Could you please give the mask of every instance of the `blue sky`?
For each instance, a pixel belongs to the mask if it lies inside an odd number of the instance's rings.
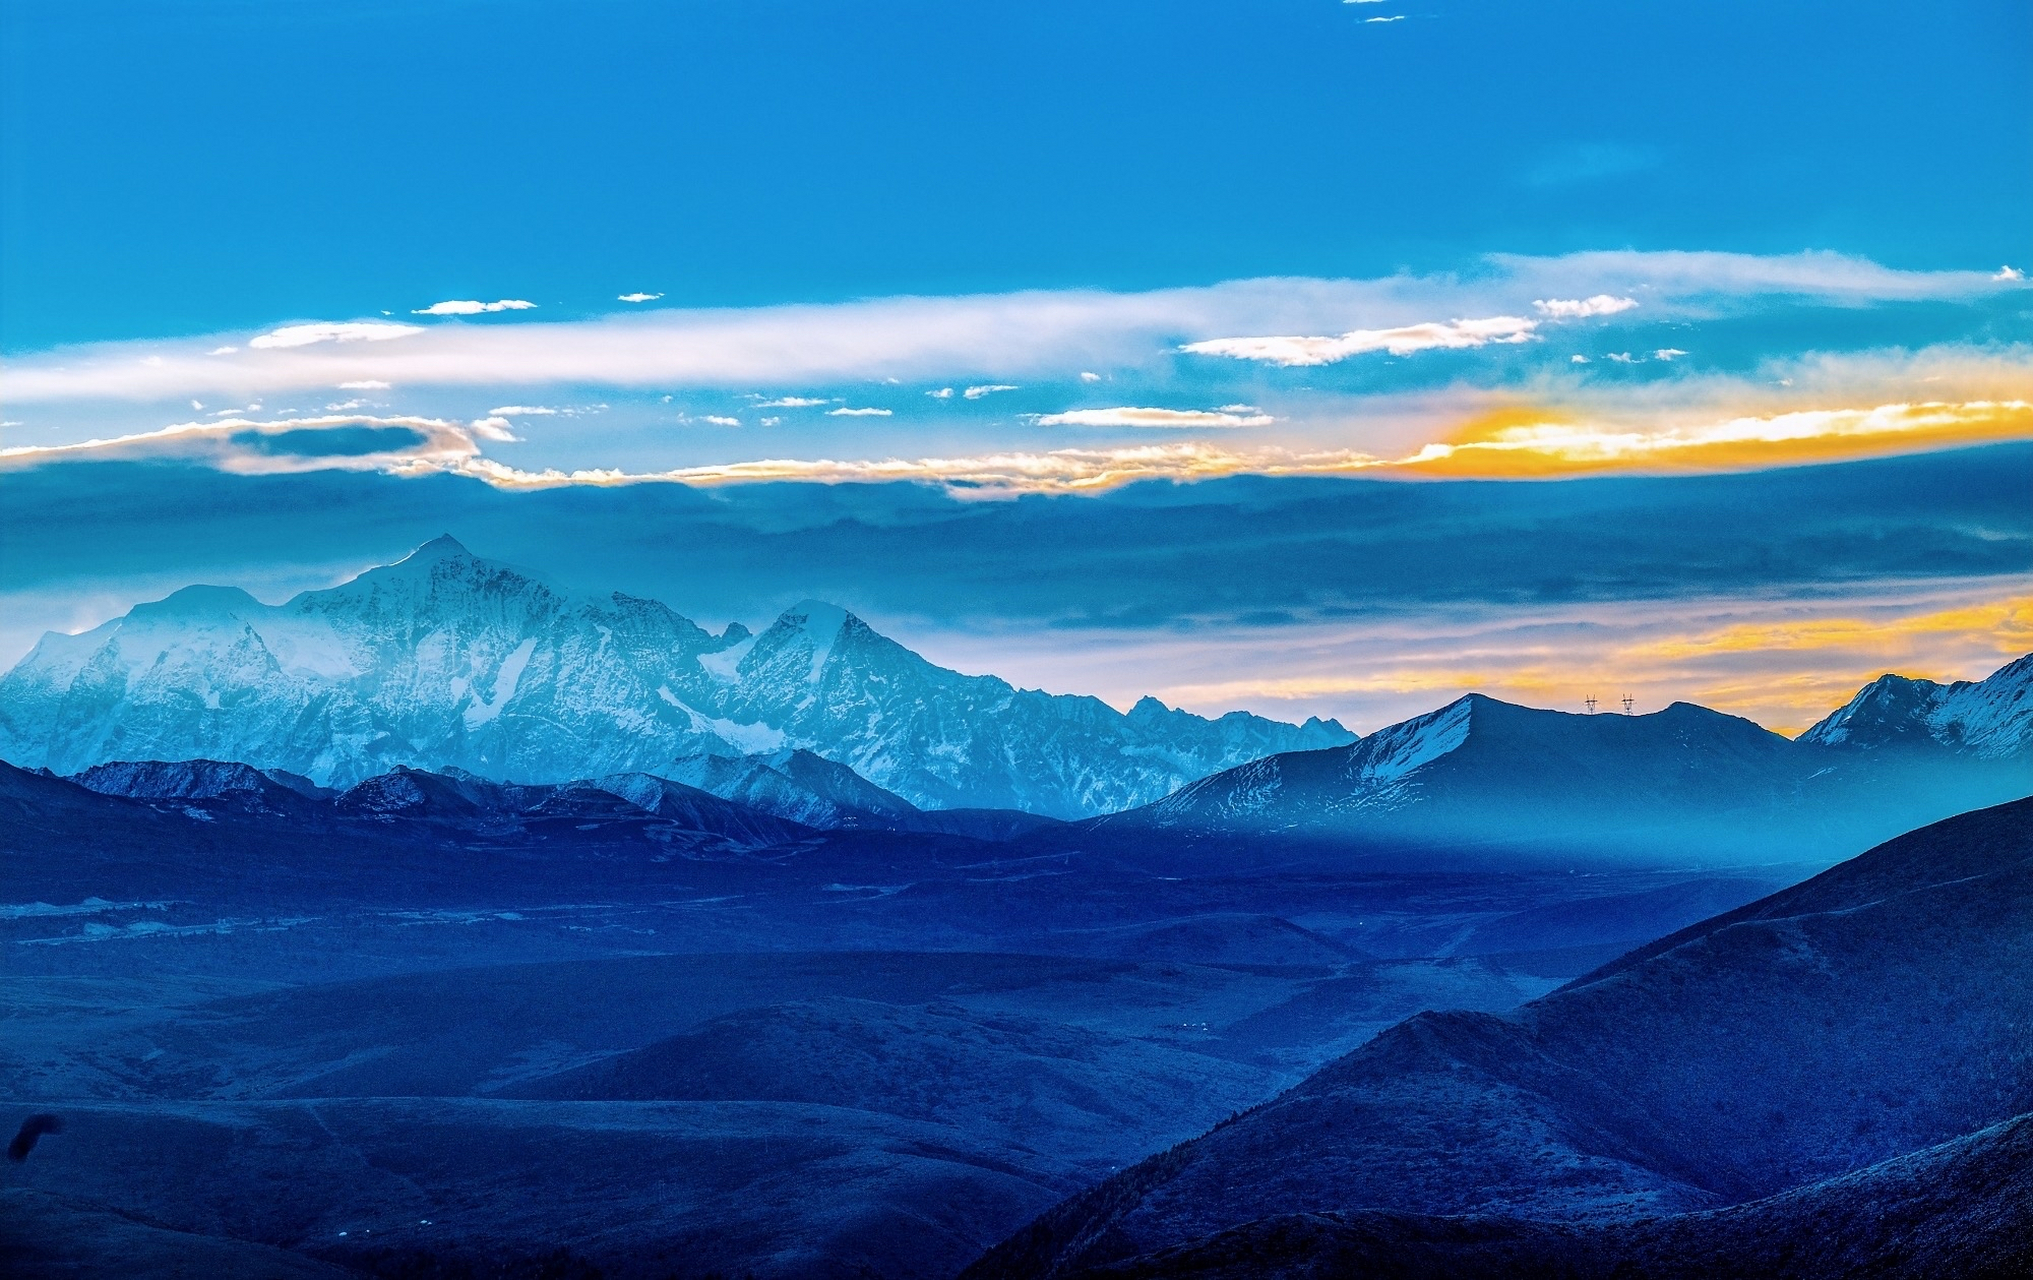
[[[200,571],[282,591],[330,579],[422,528],[536,564],[544,537],[686,507],[686,496],[897,527],[865,572],[834,562],[830,589],[928,651],[1050,687],[1132,698],[1136,678],[1198,708],[1378,715],[1466,684],[1554,701],[1574,693],[1521,636],[1599,636],[1612,603],[1635,630],[1616,643],[1785,623],[1721,674],[1649,667],[1647,694],[1704,697],[1782,719],[1879,663],[1935,675],[1982,674],[2027,588],[2021,529],[1910,458],[1994,458],[2032,435],[2033,19],[2024,5],[1348,3],[1030,5],[6,3],[0,136],[1,468],[44,477],[5,501],[25,512],[53,492],[119,494],[120,510],[63,504],[78,551],[17,539],[0,587],[9,660],[36,628],[83,626]],[[1335,542],[1362,513],[1398,484],[1443,503],[1549,504],[1685,568],[1564,594],[1531,583],[1588,577],[1602,557],[1582,540],[1535,544],[1551,567],[1508,577],[1478,543],[1491,529],[1415,521],[1348,545],[1413,545],[1431,590],[1332,613],[1346,559],[1294,560],[1259,607],[1236,604],[1253,572],[1226,531],[1209,609],[1140,599],[1184,506],[1249,529],[1234,484]],[[1652,489],[1695,534],[1662,549],[1627,477],[1742,476],[1883,458],[1843,473],[1849,524],[1757,525],[1774,552],[1721,533],[1747,489]],[[749,619],[804,592],[817,544],[792,549],[751,529],[660,590],[677,608]],[[1041,501],[1059,530],[1097,514],[1125,555],[1099,562],[1073,539],[961,541],[1003,570],[944,595],[909,590],[910,564],[941,557],[951,523],[895,513],[1002,504],[977,533]],[[131,563],[119,539],[198,547],[135,527],[153,521],[246,530],[259,553]],[[1838,652],[1799,639],[1811,618],[1861,626]],[[1925,495],[1925,514],[1888,515],[1872,489]],[[343,539],[332,530],[355,509],[395,523]],[[1986,561],[1941,530],[1992,537]],[[1900,545],[1860,561],[1845,538]]]

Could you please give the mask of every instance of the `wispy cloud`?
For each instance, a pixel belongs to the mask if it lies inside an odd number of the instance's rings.
[[[701,420],[712,425],[727,426],[742,426],[741,419],[737,417],[716,415],[702,415]]]
[[[375,380],[353,380],[336,384],[339,390],[391,390],[393,385],[385,381]]]
[[[853,417],[891,416],[893,411],[887,408],[873,407],[840,407],[828,411],[828,416]]]
[[[1573,319],[1609,315],[1629,310],[1638,306],[1636,299],[1599,294],[1585,299],[1543,299],[1534,301],[1533,306],[1545,316],[1556,319]]]
[[[491,415],[502,417],[525,416],[555,416],[561,411],[553,407],[524,405],[505,405],[488,410]]]
[[[1389,16],[1381,16],[1364,19],[1365,24],[1380,24],[1393,23],[1405,20],[1405,15],[1393,15]]]
[[[637,304],[660,299],[665,295],[660,292],[654,293],[634,292],[617,296],[617,300],[629,303]]]
[[[435,303],[428,307],[414,310],[412,314],[434,316],[473,315],[477,314],[535,309],[536,303],[518,299],[505,299],[493,302],[483,302],[476,300],[452,300]]]
[[[1113,407],[1075,410],[1036,417],[1038,426],[1162,428],[1170,429],[1255,427],[1270,425],[1274,420],[1271,416],[1253,412],[1247,414],[1218,410],[1180,410],[1140,407]]]
[[[386,341],[424,332],[420,326],[389,322],[342,322],[338,323],[312,323],[284,326],[256,336],[247,343],[248,348],[264,351],[298,348],[325,343],[345,343]],[[220,348],[212,354],[230,354],[233,348]]]
[[[1532,301],[1585,300],[1600,295],[1637,300],[1650,320],[1678,321],[1739,312],[1779,299],[1862,306],[1878,301],[1975,298],[2027,287],[1984,271],[1906,272],[1827,252],[1782,256],[1616,251],[1547,258],[1496,256],[1471,275],[1395,276],[1369,280],[1273,279],[1139,293],[1057,291],[721,310],[657,309],[580,321],[421,327],[374,321],[288,325],[254,337],[240,351],[218,356],[220,336],[181,342],[113,342],[12,357],[0,375],[0,391],[11,403],[243,397],[371,380],[416,388],[469,385],[735,388],[899,380],[928,385],[1010,385],[1108,370],[1115,376],[1166,369],[1181,346],[1253,359],[1307,364],[1369,350],[1408,352],[1530,340]],[[1329,336],[1278,338],[1233,337],[1256,334]],[[1479,318],[1433,323],[1435,315]]]
[[[814,407],[832,403],[831,399],[791,396],[786,396],[773,399],[756,401],[756,408],[793,408]]]
[[[473,434],[479,438],[495,442],[510,443],[519,442],[519,437],[514,435],[513,425],[508,419],[498,416],[487,416],[473,421],[470,425]]]
[[[1324,365],[1362,354],[1382,351],[1398,357],[1435,349],[1467,349],[1496,343],[1513,344],[1535,340],[1538,322],[1513,316],[1498,316],[1489,318],[1430,322],[1376,330],[1355,330],[1333,337],[1278,336],[1216,339],[1184,344],[1181,351],[1251,360],[1291,367]]]
[[[2023,271],[2008,265],[2002,265],[1999,270],[1990,277],[1993,281],[2006,282],[2019,282],[2025,279]]]
[[[962,393],[965,399],[974,400],[999,392],[1018,390],[1018,386],[1007,384],[985,384],[966,387]]]

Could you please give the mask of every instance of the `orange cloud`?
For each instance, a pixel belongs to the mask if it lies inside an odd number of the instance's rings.
[[[1397,469],[1462,478],[1532,478],[1614,471],[1677,470],[1729,471],[1884,455],[2033,437],[2033,402],[2014,399],[1959,402],[1897,403],[1864,408],[1810,409],[1686,425],[1642,426],[1575,420],[1558,410],[1507,409],[1478,418],[1450,437],[1391,464]]]

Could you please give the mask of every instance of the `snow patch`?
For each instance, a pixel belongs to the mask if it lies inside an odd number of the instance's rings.
[[[503,662],[496,676],[493,697],[489,699],[477,699],[462,713],[466,730],[471,731],[496,719],[508,700],[512,697],[536,645],[536,639],[532,637],[523,640]]]
[[[1465,698],[1441,710],[1378,732],[1363,740],[1351,751],[1351,774],[1367,782],[1384,783],[1399,780],[1420,767],[1461,747],[1467,739],[1471,717],[1471,701]]]
[[[725,719],[711,719],[694,714],[696,723],[747,754],[761,754],[777,750],[785,744],[786,736],[782,730],[762,723],[739,724]]]
[[[732,683],[738,678],[738,666],[755,644],[756,636],[750,635],[726,648],[714,653],[701,655],[697,660],[702,668],[710,675],[725,682]]]

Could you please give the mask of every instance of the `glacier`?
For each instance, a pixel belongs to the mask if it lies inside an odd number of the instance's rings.
[[[1357,737],[1332,720],[1292,725],[1238,712],[1210,720],[1145,699],[1126,714],[1093,697],[1049,694],[938,667],[835,604],[806,600],[757,633],[735,622],[717,636],[655,600],[554,586],[533,573],[475,556],[448,534],[343,584],[269,605],[234,587],[190,586],[80,635],[49,634],[0,681],[0,758],[69,775],[112,761],[229,760],[343,789],[400,767],[463,770],[496,781],[549,782],[633,773],[694,776],[700,757],[732,759],[804,751],[841,765],[919,809],[1004,808],[1075,819],[1149,803],[1199,778],[1274,753],[1342,746]]]

